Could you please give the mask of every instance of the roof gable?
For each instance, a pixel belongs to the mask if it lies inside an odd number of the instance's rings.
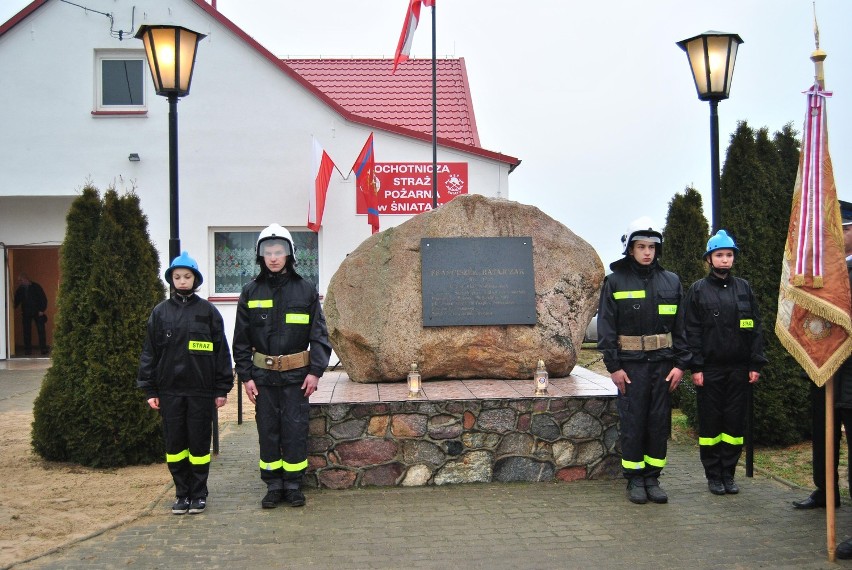
[[[431,112],[428,129],[423,129],[423,110],[420,101],[424,74],[421,66],[429,64],[430,110],[431,110],[431,60],[408,60],[398,67],[399,76],[395,75],[391,78],[389,60],[372,60],[388,69],[386,80],[407,76],[403,90],[408,90],[408,99],[418,92],[417,105],[391,116],[394,111],[390,105],[398,105],[406,97],[404,93],[372,108],[356,108],[353,98],[345,99],[346,104],[356,109],[352,110],[324,91],[283,60],[279,59],[205,0],[185,0],[197,6],[255,50],[262,56],[350,122],[412,138],[432,142]],[[455,62],[459,68],[450,72],[458,78],[463,78],[463,85],[452,88],[446,86],[442,89],[439,73],[439,93],[444,94],[439,102],[438,144],[464,152],[508,164],[510,172],[520,164],[520,159],[484,149],[480,146],[467,83],[467,76],[464,62],[461,58],[457,60],[439,60],[439,68],[446,70],[441,61]],[[50,0],[34,0],[9,20],[0,26],[0,36],[2,36]],[[369,85],[384,74],[373,72],[373,80],[366,79],[365,84]],[[388,86],[384,91],[385,97],[393,90]],[[459,89],[464,95],[465,102],[461,102]],[[447,117],[453,117],[454,125]],[[303,68],[302,73],[310,73]],[[364,62],[369,60],[351,60]]]
[[[400,64],[396,74],[391,75],[392,59],[291,59],[282,60],[300,75],[354,115],[388,123],[431,135],[433,130],[432,111],[432,59],[411,59]],[[436,92],[438,137],[481,148],[463,58],[437,60],[437,87]]]

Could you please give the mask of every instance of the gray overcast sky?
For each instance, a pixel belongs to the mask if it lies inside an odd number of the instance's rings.
[[[521,158],[523,162],[509,178],[509,198],[537,206],[591,243],[606,265],[621,255],[619,237],[632,219],[648,214],[662,226],[671,197],[691,184],[704,195],[706,217],[710,218],[710,158],[709,103],[698,101],[685,54],[674,43],[709,30],[737,33],[742,37],[730,99],[719,103],[721,161],[738,120],[774,132],[790,121],[799,132],[806,112],[803,91],[813,83],[813,9],[812,0],[716,0],[709,2],[678,0],[596,0],[591,2],[544,0],[437,0],[437,55],[465,57],[481,143],[485,148]],[[274,53],[283,57],[393,56],[408,0],[313,0],[217,0],[218,10]],[[830,146],[840,198],[852,199],[852,36],[852,3],[848,0],[818,0],[816,8],[820,29],[820,47],[827,52],[826,84],[835,93],[829,104]],[[431,15],[424,8],[411,52],[414,57],[430,57]],[[29,2],[25,0],[0,0],[0,21],[5,21]],[[91,0],[92,7],[106,11],[101,0]]]

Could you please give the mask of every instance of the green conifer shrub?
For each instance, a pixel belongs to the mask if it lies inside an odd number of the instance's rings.
[[[61,247],[59,260],[61,278],[56,302],[57,308],[51,364],[44,377],[39,394],[33,403],[32,443],[35,453],[46,459],[56,461],[70,461],[68,446],[69,427],[74,424],[76,418],[86,413],[81,391],[81,385],[87,366],[84,347],[95,318],[90,298],[88,285],[92,262],[92,245],[96,240],[100,222],[102,203],[97,189],[90,184],[83,188],[80,196],[72,202],[66,221],[66,233]]]
[[[108,189],[100,206],[100,218],[87,235],[89,255],[86,274],[81,269],[76,277],[82,284],[77,313],[87,319],[68,323],[70,344],[63,352],[73,353],[80,364],[66,370],[54,363],[56,382],[74,390],[74,414],[65,414],[65,422],[58,436],[49,430],[35,430],[39,417],[34,423],[34,449],[47,459],[59,459],[94,467],[110,467],[162,461],[164,455],[158,415],[147,404],[135,384],[147,317],[153,307],[164,298],[164,289],[159,277],[159,259],[147,231],[147,220],[140,210],[138,197],[132,193],[120,197],[114,189]],[[41,451],[53,446],[40,440],[61,437],[62,458],[49,456]],[[55,403],[40,395],[43,408],[51,407]],[[69,262],[64,252],[70,244],[63,246],[63,267]]]

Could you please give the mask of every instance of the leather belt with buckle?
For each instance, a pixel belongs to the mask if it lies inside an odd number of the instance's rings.
[[[284,355],[267,355],[257,352],[253,353],[253,363],[256,367],[280,372],[304,367],[310,365],[310,352],[306,350],[299,353]]]
[[[618,336],[618,342],[619,348],[623,350],[646,351],[652,351],[667,348],[672,346],[672,338],[671,333],[661,333],[663,334],[635,336]]]

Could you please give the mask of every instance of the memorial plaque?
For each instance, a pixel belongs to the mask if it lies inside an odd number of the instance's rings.
[[[487,237],[483,238],[421,238],[421,255],[423,326],[505,325],[537,323],[533,266],[532,237]]]

